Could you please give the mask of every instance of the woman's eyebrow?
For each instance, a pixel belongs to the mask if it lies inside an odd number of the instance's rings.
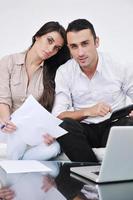
[[[55,41],[53,37],[51,36],[49,36],[47,37],[53,41]]]

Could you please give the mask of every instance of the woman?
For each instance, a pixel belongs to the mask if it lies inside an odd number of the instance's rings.
[[[58,67],[69,59],[69,51],[66,44],[66,38],[65,29],[57,22],[52,21],[43,25],[32,38],[32,44],[30,48],[25,52],[7,56],[0,60],[0,66],[0,120],[2,131],[5,133],[13,133],[17,127],[10,121],[10,117],[11,113],[21,106],[28,96],[31,94],[50,112],[52,108],[54,100],[54,78],[56,70]],[[41,159],[46,160],[52,157],[57,155],[59,151],[59,145],[50,135],[46,134],[44,137],[44,141],[47,145],[47,147],[44,144],[45,148],[44,150],[42,144],[41,147],[33,147],[26,151],[27,154],[29,150],[29,155],[19,159]],[[38,153],[34,158],[33,152],[34,154],[37,149]],[[53,153],[51,155],[51,148]],[[39,154],[40,150],[40,156]]]

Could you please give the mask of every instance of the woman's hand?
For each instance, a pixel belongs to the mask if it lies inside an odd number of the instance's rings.
[[[15,123],[14,125],[11,121],[10,114],[11,116],[11,114],[9,106],[5,104],[1,103],[0,104],[0,126],[1,130],[5,133],[11,133],[15,131],[16,129]]]
[[[56,187],[56,183],[53,177],[49,175],[45,175],[43,178],[43,182],[42,189],[44,192],[47,192],[51,189],[49,188]]]
[[[0,189],[0,199],[5,200],[13,200],[15,196],[15,195],[14,191],[7,187],[4,187]]]
[[[44,141],[44,143],[48,145],[52,144],[55,140],[55,138],[50,135],[46,133],[47,134],[43,135]]]
[[[16,129],[16,125],[12,122],[9,120],[3,120],[5,121],[0,120],[1,126],[1,131],[5,133],[11,133],[15,131]]]

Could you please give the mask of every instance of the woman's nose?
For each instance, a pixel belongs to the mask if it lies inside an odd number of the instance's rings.
[[[50,53],[53,53],[54,49],[54,45],[50,45],[48,49],[49,54]]]

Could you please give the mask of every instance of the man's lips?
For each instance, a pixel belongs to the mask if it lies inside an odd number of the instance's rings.
[[[85,58],[81,58],[77,59],[82,62],[83,62],[88,58],[86,57]]]

